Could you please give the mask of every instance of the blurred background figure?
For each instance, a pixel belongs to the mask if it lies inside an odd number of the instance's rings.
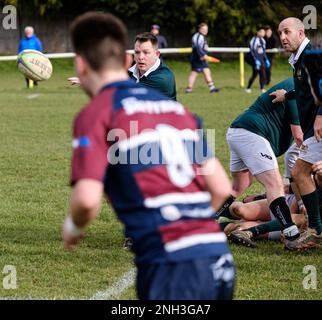
[[[151,26],[151,30],[150,32],[154,35],[155,35],[158,41],[158,48],[160,49],[169,47],[166,39],[163,35],[160,35],[160,26],[156,24],[154,24]]]
[[[43,52],[43,48],[42,44],[40,40],[34,33],[34,28],[31,26],[27,26],[24,30],[25,35],[22,39],[19,44],[18,53],[26,49],[30,49],[37,50],[41,52]]]
[[[273,33],[271,26],[267,25],[265,27],[264,25],[265,34],[264,39],[266,43],[266,49],[270,49],[277,48],[278,46],[278,40],[277,36]],[[266,53],[267,57],[270,63],[270,67],[268,68],[266,68],[266,84],[269,85],[271,80],[271,72],[273,61],[274,55],[276,54],[272,53]]]
[[[19,43],[18,52],[19,53],[24,50],[29,49],[36,50],[42,52],[43,52],[43,48],[42,43],[38,37],[34,34],[34,28],[31,26],[26,26],[24,30],[25,35]],[[26,79],[26,83],[28,88],[32,88],[34,84],[37,85],[39,84],[37,82],[27,78],[24,79]]]
[[[249,80],[248,85],[245,91],[250,94],[251,90],[251,87],[257,76],[259,73],[259,80],[261,92],[265,92],[266,91],[264,87],[266,83],[266,69],[270,68],[270,63],[266,55],[266,45],[264,37],[265,36],[265,32],[264,28],[260,27],[257,31],[256,35],[252,38],[249,45],[251,54],[253,60],[252,67],[252,74]]]
[[[191,72],[188,79],[188,85],[184,93],[191,93],[196,79],[199,73],[203,73],[206,82],[209,88],[210,93],[219,92],[220,89],[215,87],[212,77],[210,69],[208,63],[209,56],[208,55],[208,45],[206,37],[208,33],[208,26],[205,22],[198,25],[198,32],[193,35],[192,40],[192,54],[190,58],[191,68]]]

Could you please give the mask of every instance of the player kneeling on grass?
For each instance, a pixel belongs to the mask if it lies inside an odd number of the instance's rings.
[[[91,98],[91,102],[79,113],[74,122],[73,156],[71,182],[73,186],[70,205],[70,213],[64,223],[63,235],[65,248],[72,250],[83,235],[83,228],[98,216],[103,192],[107,194],[119,218],[125,226],[125,231],[134,241],[132,249],[136,256],[135,261],[138,271],[136,286],[139,299],[199,299],[231,299],[233,295],[235,270],[226,237],[214,219],[214,209],[220,207],[231,190],[231,184],[220,162],[211,155],[203,138],[200,120],[180,104],[159,93],[128,80],[127,69],[128,65],[125,51],[127,44],[127,31],[122,22],[114,16],[104,13],[85,13],[73,22],[71,30],[72,40],[76,55],[76,69],[82,87]],[[137,128],[134,133],[131,124]],[[133,160],[133,155],[141,155]]]

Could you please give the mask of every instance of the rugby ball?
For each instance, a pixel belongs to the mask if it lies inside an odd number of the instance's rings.
[[[41,52],[36,50],[27,49],[20,52],[17,59],[17,63],[19,71],[27,78],[36,81],[42,81],[47,80],[51,77],[53,69],[52,65],[49,59]]]

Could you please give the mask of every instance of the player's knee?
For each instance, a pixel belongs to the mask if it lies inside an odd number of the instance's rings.
[[[302,165],[297,162],[293,168],[291,172],[292,179],[298,184],[302,183],[307,177],[310,177],[310,172],[306,170],[306,168],[302,166]]]
[[[236,201],[232,203],[229,209],[232,215],[238,218],[243,218],[243,214],[244,212],[243,207],[245,205],[241,202]]]

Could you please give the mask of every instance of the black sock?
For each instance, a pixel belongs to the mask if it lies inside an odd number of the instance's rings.
[[[295,224],[293,222],[292,220],[289,207],[287,205],[286,200],[284,196],[282,196],[272,201],[269,207],[271,211],[276,218],[282,226],[282,230],[291,226]]]
[[[321,224],[319,208],[319,199],[318,194],[316,189],[315,191],[309,194],[305,195],[301,195],[303,202],[308,214],[309,227],[316,230],[318,235],[319,234],[321,233]]]
[[[226,199],[225,203],[223,205],[217,212],[217,216],[226,217],[231,219],[235,219],[230,213],[229,209],[230,205],[234,202],[235,199],[236,198],[231,195],[230,197]]]

